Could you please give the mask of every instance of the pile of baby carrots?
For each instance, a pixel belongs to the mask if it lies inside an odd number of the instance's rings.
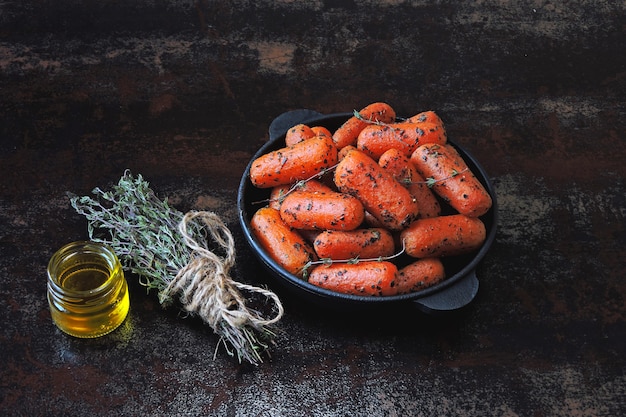
[[[446,130],[440,117],[432,110],[398,121],[395,110],[387,103],[375,102],[358,111],[333,132],[322,126],[295,125],[285,133],[285,146],[260,156],[251,163],[250,180],[254,186],[271,190],[268,202],[254,213],[250,223],[253,233],[271,257],[287,271],[317,286],[343,293],[368,296],[386,296],[410,293],[429,287],[445,279],[445,270],[441,258],[464,254],[477,250],[487,237],[485,227],[480,217],[490,209],[493,200],[455,148],[448,144]],[[411,261],[400,266],[394,262],[399,254],[406,254]],[[442,214],[442,204],[448,205],[452,214]]]

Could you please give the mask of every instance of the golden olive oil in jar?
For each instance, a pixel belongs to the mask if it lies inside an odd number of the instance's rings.
[[[65,245],[54,254],[48,264],[48,271],[47,291],[52,319],[59,329],[72,336],[83,338],[92,338],[104,335],[116,329],[126,318],[130,307],[128,288],[121,265],[114,251],[106,245],[89,241],[80,241]]]

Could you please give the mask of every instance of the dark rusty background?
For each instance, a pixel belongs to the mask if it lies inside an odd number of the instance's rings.
[[[348,416],[617,416],[626,414],[626,273],[626,167],[626,4],[611,0],[535,1],[241,1],[52,1],[0,1],[0,319],[0,414],[23,416],[103,415]],[[492,177],[501,207],[497,239],[478,271],[481,287],[477,300],[459,315],[437,319],[410,312],[384,317],[342,317],[292,299],[263,274],[245,243],[236,219],[236,187],[247,162],[266,139],[271,119],[288,109],[307,108],[326,113],[353,111],[373,101],[387,101],[402,115],[435,109],[446,122],[449,136],[470,150]],[[63,244],[86,237],[86,221],[71,210],[65,192],[84,194],[116,182],[126,168],[145,176],[160,195],[167,196],[180,210],[203,209],[217,211],[228,223],[238,242],[238,279],[272,287],[282,296],[287,310],[272,358],[256,369],[239,365],[220,350],[213,360],[218,340],[206,325],[159,307],[155,294],[149,294],[130,277],[132,310],[122,329],[98,340],[78,340],[62,335],[51,322],[45,294],[45,268],[50,255]]]

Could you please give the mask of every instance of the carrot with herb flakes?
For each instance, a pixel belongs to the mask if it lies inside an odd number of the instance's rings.
[[[377,162],[359,150],[350,150],[336,166],[334,176],[334,182],[340,191],[355,196],[362,202],[365,209],[380,221],[387,228],[393,231],[401,230],[413,221],[419,215],[419,207],[417,202],[407,189],[394,179],[392,175],[379,166]]]
[[[419,259],[405,266],[398,271],[396,283],[397,294],[405,294],[415,292],[432,286],[444,280],[446,275],[443,263],[439,258],[426,258]]]
[[[324,192],[294,191],[285,197],[280,208],[280,215],[284,222],[294,229],[315,230],[352,230],[360,226],[364,218],[364,209],[362,203],[356,198],[347,194],[336,192]]]
[[[252,232],[269,255],[273,259],[290,273],[297,276],[302,277],[307,265],[311,262],[317,260],[316,254],[310,244],[306,242],[302,236],[287,225],[282,219],[278,210],[268,207],[263,207],[256,211],[250,222]]]
[[[294,185],[288,184],[283,184],[285,185],[280,185],[272,188],[270,194],[269,200],[268,202],[268,206],[277,210],[279,210],[283,200]]]
[[[394,238],[388,230],[381,228],[365,228],[348,231],[344,231],[326,230],[317,235],[313,243],[313,246],[319,258],[325,258],[335,260],[346,260],[354,258],[364,259],[371,258],[389,257],[394,254],[395,249]]]
[[[456,214],[429,218],[425,218],[416,220],[400,233],[400,239],[404,243],[405,251],[410,257],[421,258],[452,256],[468,253],[478,249],[486,239],[486,231],[484,223],[478,218],[470,217],[460,214]]]
[[[381,102],[376,102],[368,105],[344,122],[333,134],[333,140],[339,150],[347,145],[355,145],[359,133],[368,125],[374,123],[392,123],[396,118],[396,114],[394,109],[389,104]]]
[[[271,188],[279,185],[295,183],[297,181],[307,179],[319,174],[324,170],[333,166],[337,163],[337,155],[338,151],[331,139],[319,136],[308,139],[291,146],[272,151],[256,158],[250,166],[250,179],[253,185],[259,188]]]
[[[334,191],[330,186],[318,180],[312,179],[305,181],[300,181],[297,186],[298,191],[318,192],[323,193],[330,192]]]
[[[338,154],[338,161],[341,161],[348,152],[352,150],[356,150],[357,149],[356,146],[350,145],[349,145],[339,149]]]
[[[324,136],[330,138],[332,138],[332,132],[327,128],[323,126],[314,126],[310,128],[313,132],[315,136]]]
[[[398,150],[392,148],[385,152],[379,159],[379,165],[384,169],[391,173],[396,180],[405,186],[410,193],[417,201],[419,205],[419,218],[434,217],[441,215],[441,205],[432,191],[428,186],[422,176],[418,173],[410,159],[405,154]]]
[[[393,176],[396,180],[406,187],[413,182],[413,177],[416,171],[413,165],[407,156],[401,151],[395,148],[391,148],[384,152],[378,159],[378,164]]]
[[[471,171],[459,153],[450,145],[426,144],[419,147],[411,156],[411,160],[420,174],[427,180],[431,179],[432,189],[451,206],[460,213],[469,216],[476,217],[484,215],[492,206],[492,201],[491,197],[485,188]]]
[[[440,126],[444,129],[444,125],[442,120],[439,116],[435,111],[430,110],[428,111],[424,111],[406,119],[406,122],[415,123],[433,123]]]
[[[364,152],[377,161],[386,150],[394,148],[398,149],[408,156],[412,154],[418,146],[428,143],[436,143],[443,144],[447,143],[447,136],[444,129],[437,125],[430,123],[416,123],[400,122],[387,125],[373,124],[366,127],[360,132],[357,138],[356,147]]]
[[[334,190],[326,184],[314,179],[311,179],[306,181],[300,181],[294,184],[286,184],[275,187],[273,187],[270,193],[269,206],[274,208],[279,209],[284,199],[289,193],[297,190],[300,191],[323,192],[333,192]]]
[[[310,273],[308,277],[308,282],[314,285],[330,290],[346,294],[365,296],[386,296],[395,294],[396,277],[398,270],[394,263],[387,261],[365,261],[356,263],[335,263],[327,265],[321,265],[314,268]]]
[[[295,144],[311,138],[316,135],[312,128],[305,124],[298,124],[288,129],[285,135],[285,142],[286,146],[291,146]]]

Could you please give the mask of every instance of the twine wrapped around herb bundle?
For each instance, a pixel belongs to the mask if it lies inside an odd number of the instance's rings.
[[[96,198],[70,196],[70,201],[75,210],[87,218],[89,239],[111,246],[127,269],[138,276],[141,284],[148,288],[157,290],[160,303],[166,307],[178,301],[186,313],[199,317],[210,326],[223,342],[228,353],[255,365],[262,363],[262,354],[267,352],[275,337],[273,327],[283,316],[283,307],[277,295],[268,290],[239,282],[231,278],[230,270],[235,264],[235,246],[233,237],[226,225],[216,213],[205,211],[191,211],[185,214],[170,207],[167,201],[158,198],[140,174],[135,179],[128,169],[111,191],[104,191],[99,188],[92,190]],[[243,293],[259,295],[272,304],[273,317],[267,319],[258,311],[248,306]],[[108,229],[110,236],[104,238],[97,233]],[[220,251],[223,255],[216,254],[213,250]]]

